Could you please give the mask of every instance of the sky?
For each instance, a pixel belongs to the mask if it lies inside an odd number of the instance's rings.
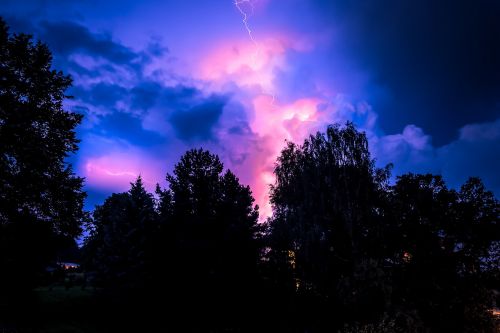
[[[263,218],[272,214],[267,195],[275,161],[286,140],[301,143],[307,136],[332,124],[352,121],[367,134],[372,155],[379,167],[393,162],[395,176],[407,172],[441,174],[451,187],[457,188],[470,176],[478,176],[498,197],[500,189],[500,2],[492,0],[427,0],[411,1],[389,0],[192,0],[107,0],[1,0],[0,13],[14,32],[29,33],[48,44],[54,55],[54,67],[73,76],[73,87],[67,92],[74,98],[65,102],[66,109],[84,114],[84,120],[77,130],[81,140],[79,153],[69,158],[77,175],[85,177],[86,207],[92,209],[112,193],[126,191],[130,183],[140,174],[151,191],[157,183],[165,187],[165,176],[187,149],[203,147],[219,155],[225,166],[233,171],[243,184],[250,185]]]

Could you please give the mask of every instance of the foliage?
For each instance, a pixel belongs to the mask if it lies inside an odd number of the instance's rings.
[[[389,323],[376,324],[383,312],[405,314],[407,318],[413,318],[418,327],[435,332],[449,331],[492,332],[495,328],[489,309],[493,306],[493,289],[499,286],[493,281],[498,281],[499,203],[477,178],[470,178],[458,192],[447,188],[441,176],[406,174],[398,177],[394,186],[388,183],[390,167],[376,170],[371,160],[365,135],[357,131],[350,122],[344,127],[334,126],[305,140],[302,146],[291,143],[282,151],[275,168],[276,182],[270,190],[274,213],[269,225],[270,250],[267,258],[274,269],[269,275],[281,286],[289,286],[287,291],[295,296],[296,307],[306,316],[305,306],[319,310],[303,320],[310,323],[317,321],[316,327],[339,328],[346,323],[352,323],[351,328],[363,332],[391,331]],[[328,317],[333,311],[341,316],[337,321]],[[411,327],[406,325],[404,331],[408,331]]]
[[[320,133],[309,137],[301,146],[291,143],[282,151],[275,168],[276,182],[271,189],[271,201],[273,205],[273,220],[271,224],[271,244],[270,261],[280,266],[290,266],[297,291],[326,298],[337,311],[346,311],[345,315],[353,316],[355,311],[362,317],[377,308],[383,311],[385,300],[384,272],[380,270],[380,260],[381,244],[376,241],[380,235],[380,203],[382,196],[379,189],[384,186],[383,170],[376,170],[370,157],[366,136],[356,130],[353,124],[349,123],[344,128],[331,125],[324,134]],[[365,312],[369,307],[373,310]]]
[[[60,245],[70,242],[81,233],[81,227],[87,216],[83,209],[85,194],[82,190],[83,179],[76,176],[66,158],[78,149],[75,129],[83,116],[64,110],[63,103],[66,89],[71,85],[71,78],[52,68],[52,54],[45,44],[33,41],[30,35],[10,33],[5,22],[0,17],[0,265],[2,272],[0,276],[0,311],[5,306],[11,310],[16,308],[15,303],[20,307],[26,306],[24,302],[30,289],[37,284],[38,278],[49,262],[55,261]]]
[[[30,35],[20,34],[10,35],[3,19],[0,23],[0,107],[0,185],[2,189],[0,193],[0,223],[4,225],[29,220],[47,223],[55,232],[73,237],[79,235],[84,214],[82,208],[85,195],[81,189],[83,179],[75,176],[65,158],[78,149],[75,128],[81,121],[82,116],[62,109],[66,90],[71,84],[71,78],[51,68],[52,56],[46,45],[40,42],[34,43]]]
[[[86,241],[85,251],[87,259],[86,269],[96,274],[95,278],[97,284],[111,289],[115,289],[121,292],[125,289],[144,288],[150,278],[148,274],[151,269],[151,244],[155,230],[157,219],[153,196],[145,190],[140,176],[131,185],[131,189],[127,192],[113,195],[107,199],[102,206],[97,206],[94,212],[93,229],[91,234]]]
[[[247,283],[255,282],[260,246],[257,236],[258,207],[253,205],[254,200],[248,186],[241,185],[237,177],[230,171],[223,172],[223,166],[218,157],[205,150],[199,149],[186,152],[175,167],[173,173],[166,176],[169,186],[168,190],[158,190],[160,195],[159,207],[161,214],[165,245],[159,252],[166,255],[164,262],[170,263],[168,270],[168,278],[177,289],[176,293],[181,291],[187,295],[202,295],[207,293],[216,294],[220,297],[229,296],[236,297],[246,290],[250,291],[253,287]]]
[[[387,227],[391,234],[388,239],[390,260],[396,264],[393,270],[393,298],[395,307],[414,307],[426,323],[436,331],[450,330],[455,331],[461,330],[489,332],[493,329],[494,324],[487,310],[493,306],[491,277],[498,274],[498,264],[492,264],[499,255],[492,248],[500,239],[498,222],[499,204],[491,192],[485,190],[484,186],[478,178],[471,178],[462,186],[459,192],[448,189],[440,176],[407,174],[399,177],[393,189],[390,204],[392,208]]]

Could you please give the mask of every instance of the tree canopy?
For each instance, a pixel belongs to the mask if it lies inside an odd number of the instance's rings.
[[[12,319],[15,315],[28,310],[31,289],[37,285],[48,264],[57,260],[57,256],[75,244],[73,239],[81,233],[83,223],[88,218],[83,208],[85,193],[82,189],[83,179],[75,175],[66,159],[77,151],[79,141],[76,136],[75,128],[82,121],[82,116],[64,109],[65,92],[71,84],[71,78],[52,68],[52,55],[47,46],[41,42],[35,42],[30,35],[10,33],[5,22],[0,17],[0,265],[2,273],[0,277],[0,325],[4,319]]]
[[[81,222],[84,217],[83,208],[83,201],[85,194],[81,189],[83,180],[75,175],[65,159],[78,149],[75,128],[81,121],[82,115],[64,110],[63,105],[66,90],[71,84],[71,78],[52,68],[52,55],[47,46],[40,42],[34,42],[29,34],[10,34],[4,21],[0,20],[0,165],[0,223],[7,224],[30,219],[49,223],[55,232],[74,237],[81,233]]]
[[[274,268],[271,275],[279,286],[288,286],[288,292],[295,296],[296,305],[307,324],[340,329],[344,323],[375,323],[380,319],[380,330],[390,327],[409,332],[424,329],[434,332],[453,331],[471,331],[492,332],[496,326],[489,310],[495,303],[492,298],[498,276],[499,203],[478,178],[470,178],[458,191],[448,188],[441,176],[406,174],[397,177],[394,185],[390,184],[390,166],[383,169],[375,168],[369,152],[365,134],[357,130],[351,122],[342,127],[334,126],[305,140],[301,146],[290,142],[281,153],[275,167],[276,183],[270,188],[274,214],[270,221],[268,260]],[[339,317],[332,318],[331,313],[336,313]]]
[[[129,192],[114,194],[105,200],[103,205],[96,207],[93,217],[93,227],[89,236],[86,241],[87,269],[96,273],[95,283],[118,292],[123,292],[131,289],[144,288],[151,279],[148,273],[151,269],[151,253],[150,248],[153,235],[156,229],[157,217],[153,196],[145,190],[140,176],[131,186]]]
[[[223,302],[233,302],[252,291],[255,287],[261,245],[258,238],[258,207],[253,205],[254,200],[249,187],[241,185],[237,177],[229,170],[225,171],[218,157],[205,150],[196,149],[186,152],[175,166],[172,174],[167,174],[168,190],[161,191],[159,207],[169,207],[167,213],[163,212],[161,218],[166,241],[162,251],[167,254],[169,282],[177,289],[174,293],[185,299],[193,301],[189,295],[199,300],[218,297],[225,309],[230,310]]]

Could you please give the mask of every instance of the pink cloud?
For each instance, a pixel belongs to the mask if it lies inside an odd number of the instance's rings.
[[[199,61],[195,75],[203,80],[211,81],[211,83],[222,84],[229,82],[236,83],[239,87],[250,86],[255,86],[260,87],[262,91],[269,92],[274,90],[273,81],[275,78],[274,70],[278,68],[286,69],[288,65],[286,61],[286,52],[292,50],[303,52],[311,50],[314,46],[314,41],[310,38],[303,36],[294,36],[289,34],[277,33],[278,34],[269,35],[264,38],[258,38],[242,40],[227,40],[219,44],[212,49],[207,51],[208,56],[203,56]]]
[[[260,207],[261,218],[271,216],[271,208],[269,202],[269,184],[274,182],[273,169],[276,158],[284,146],[286,140],[299,141],[309,134],[312,128],[323,122],[318,112],[318,105],[325,102],[318,98],[302,98],[287,104],[280,104],[279,99],[279,93],[274,85],[276,77],[276,69],[287,70],[286,53],[289,50],[304,52],[313,48],[313,43],[306,38],[282,34],[275,34],[264,38],[258,38],[241,41],[225,41],[217,46],[200,60],[198,75],[201,79],[209,82],[213,86],[220,88],[229,83],[235,84],[240,92],[240,102],[247,107],[246,113],[249,119],[249,125],[253,134],[251,142],[232,144],[235,138],[225,138],[223,134],[219,133],[220,138],[225,142],[231,142],[227,153],[232,156],[228,160],[237,159],[237,156],[245,156],[245,163],[225,163],[236,173],[243,176],[242,182],[250,185],[257,203]]]
[[[272,212],[269,200],[269,185],[274,182],[273,168],[277,157],[285,145],[285,140],[300,142],[310,133],[312,128],[323,122],[317,108],[323,101],[317,98],[306,98],[297,100],[290,104],[283,105],[268,95],[259,95],[253,99],[253,115],[249,125],[259,141],[259,145],[254,146],[250,154],[252,159],[243,172],[250,172],[253,176],[252,180],[250,184],[257,202],[261,208],[260,210],[262,218],[270,216]]]
[[[198,72],[201,79],[211,81],[215,81],[215,83],[223,83],[231,81],[235,83],[239,86],[258,86],[265,90],[272,89],[272,82],[274,78],[273,71],[273,67],[279,67],[284,65],[284,60],[285,46],[276,39],[268,39],[254,43],[252,40],[244,41],[233,41],[225,42],[209,52],[208,56],[204,57],[201,61]]]

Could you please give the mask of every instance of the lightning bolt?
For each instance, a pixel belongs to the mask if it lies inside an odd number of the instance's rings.
[[[234,4],[237,9],[243,17],[242,21],[245,28],[251,41],[255,45],[256,51],[253,56],[253,61],[255,66],[257,56],[262,52],[261,47],[254,37],[252,30],[248,22],[249,17],[254,14],[254,4],[252,0],[234,0]],[[267,92],[263,91],[263,93],[272,97],[271,105],[274,109],[275,98],[275,94],[271,92]],[[251,10],[251,12],[247,13],[242,6],[247,3]]]
[[[243,22],[245,29],[246,29],[250,39],[254,44],[255,46],[259,48],[259,46],[255,39],[254,40],[253,34],[248,22],[248,18],[253,14],[254,10],[254,6],[252,1],[250,0],[234,0],[234,4],[243,17]],[[250,15],[241,7],[244,3],[249,4],[249,5],[252,11]]]

